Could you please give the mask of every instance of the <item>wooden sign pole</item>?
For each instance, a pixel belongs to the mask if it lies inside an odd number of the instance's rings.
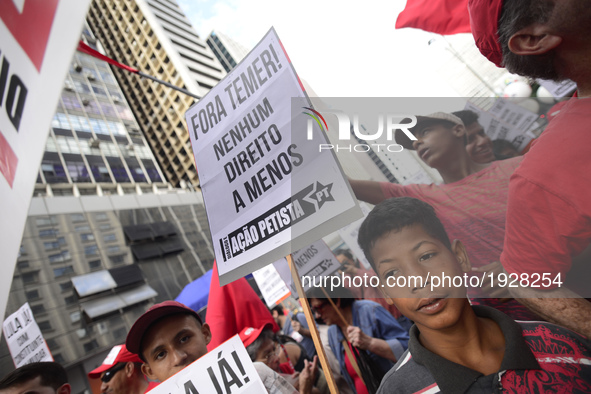
[[[331,394],[338,394],[339,392],[337,387],[329,364],[316,326],[314,318],[304,291],[303,289],[297,269],[290,254],[286,257],[289,264],[293,280],[296,287],[301,304],[303,308],[304,312],[315,347],[320,360]]]

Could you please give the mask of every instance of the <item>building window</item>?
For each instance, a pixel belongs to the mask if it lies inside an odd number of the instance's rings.
[[[36,225],[39,227],[48,225],[52,225],[57,223],[55,216],[50,216],[52,217],[44,217],[36,218]]]
[[[74,214],[72,214],[70,215],[72,223],[73,222],[80,222],[85,221],[85,217],[84,214],[78,213]]]
[[[57,354],[53,354],[54,361],[58,363],[63,364],[65,361],[64,357],[60,354],[59,353]]]
[[[104,235],[104,241],[105,243],[109,242],[113,242],[117,239],[115,234],[108,234]]]
[[[113,265],[117,265],[125,263],[126,257],[128,255],[124,254],[120,254],[122,255],[110,256],[108,257]]]
[[[90,269],[93,270],[101,267],[101,260],[93,260],[88,262],[89,266]]]
[[[45,178],[46,182],[51,183],[67,183],[68,179],[63,166],[59,160],[54,162],[44,159],[41,166],[41,169]]]
[[[92,340],[91,342],[86,343],[83,345],[85,352],[89,352],[99,347],[98,343],[96,340]]]
[[[30,273],[25,273],[21,276],[23,283],[27,284],[30,283],[37,282],[38,278],[38,274],[37,272],[34,272]]]
[[[66,275],[74,273],[74,271],[73,266],[65,266],[67,267],[54,268],[53,270],[55,278],[58,278],[63,276]]]
[[[98,221],[103,221],[108,220],[108,217],[106,213],[96,213],[95,218]]]
[[[72,323],[76,323],[76,322],[80,321],[81,316],[81,312],[80,311],[77,311],[70,313],[70,319]]]
[[[52,327],[49,321],[43,321],[37,323],[40,329],[40,330],[45,331],[52,330]]]
[[[58,232],[57,230],[53,229],[47,229],[43,230],[40,230],[39,233],[39,237],[42,238],[54,237],[57,236]]]
[[[86,256],[91,255],[97,255],[98,253],[98,248],[96,244],[93,245],[85,246],[84,251]]]
[[[71,305],[77,302],[77,297],[74,295],[70,295],[72,296],[69,296],[64,299],[66,304],[67,305]]]
[[[34,316],[42,314],[46,312],[46,311],[43,304],[38,304],[40,305],[35,305],[31,306],[31,311],[32,311]]]
[[[29,268],[30,265],[29,261],[22,261],[17,263],[17,268],[20,270],[24,269]]]
[[[85,232],[90,231],[90,227],[87,225],[83,225],[85,226],[76,226],[75,229],[76,232]]]
[[[126,328],[122,327],[122,328],[115,329],[113,332],[113,336],[115,340],[121,339],[119,338],[125,339],[127,332]]]
[[[94,235],[91,233],[84,233],[80,234],[82,242],[85,242],[90,241],[95,239]]]
[[[68,161],[67,164],[68,171],[73,182],[90,182],[90,178],[88,170],[86,166],[83,162],[73,161]]]
[[[26,297],[29,301],[38,299],[39,298],[39,294],[38,290],[34,289],[36,290],[27,291],[25,294]]]
[[[49,258],[50,263],[55,263],[67,261],[71,259],[71,257],[70,252],[66,250],[67,251],[62,251],[61,253],[50,255]]]
[[[52,241],[48,242],[44,242],[44,249],[47,251],[57,249],[59,248],[59,243],[56,241]]]
[[[118,252],[119,252],[120,248],[118,245],[114,245],[116,246],[110,246],[107,248],[107,252],[108,254],[112,254]]]

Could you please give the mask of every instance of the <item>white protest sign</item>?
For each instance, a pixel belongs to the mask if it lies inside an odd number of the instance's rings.
[[[322,239],[312,244],[293,253],[292,258],[293,262],[297,268],[304,291],[308,291],[313,283],[317,288],[321,282],[324,283],[323,277],[327,277],[332,275],[340,268],[340,264],[330,249]],[[292,279],[287,260],[284,258],[274,263],[276,269],[280,276],[291,291],[294,298],[298,298],[298,293]]]
[[[542,86],[548,90],[555,98],[562,98],[567,96],[573,92],[578,87],[574,81],[568,79],[560,82],[549,80],[538,79],[537,82]]]
[[[369,206],[365,203],[361,203],[360,206],[364,217],[344,227],[337,232],[341,238],[347,245],[357,259],[363,264],[366,269],[370,269],[371,267],[370,263],[366,258],[362,250],[357,241],[358,237],[359,229],[362,223],[371,210]]]
[[[520,151],[525,148],[534,136],[530,131],[538,115],[504,99],[498,99],[489,112],[478,107],[471,103],[466,104],[465,109],[476,112],[479,116],[478,122],[482,125],[486,133],[492,140],[501,139],[509,141]]]
[[[29,304],[25,303],[18,311],[7,317],[3,323],[3,331],[8,347],[16,368],[34,362],[53,361],[50,351],[35,320]]]
[[[204,97],[186,112],[186,117],[210,227],[221,285],[229,283],[277,260],[358,218],[360,214],[357,202],[332,152],[319,152],[319,144],[327,141],[317,124],[313,140],[306,140],[308,116],[302,110],[310,105],[304,90],[275,32],[272,28],[249,55]],[[296,114],[292,113],[292,101],[300,97],[304,103]]]
[[[0,230],[0,248],[3,254],[0,270],[0,316],[4,316],[5,309],[28,210],[51,122],[69,65],[78,41],[90,0],[65,0],[21,1],[1,0],[0,5],[0,86],[0,205],[3,209]]]
[[[269,264],[269,265],[253,272],[253,276],[265,300],[268,307],[271,308],[282,301],[290,295],[290,291],[282,280],[273,264]]]
[[[214,394],[258,394],[267,392],[240,338],[236,335],[168,379],[150,391],[150,394],[197,394],[201,393]]]

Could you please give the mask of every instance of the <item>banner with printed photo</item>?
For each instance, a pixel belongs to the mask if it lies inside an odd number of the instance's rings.
[[[318,152],[318,142],[327,140],[319,130],[316,140],[305,140],[307,115],[300,113],[292,117],[291,98],[300,98],[310,105],[305,92],[275,31],[271,29],[249,55],[204,97],[186,112],[186,116],[211,232],[221,285],[244,276],[285,256],[360,217],[360,211],[339,165],[332,152]]]
[[[168,379],[150,391],[150,394],[195,393],[259,394],[267,392],[240,338],[236,335]]]
[[[495,100],[491,108],[487,111],[469,102],[466,105],[465,109],[476,112],[479,116],[478,121],[483,127],[487,135],[493,140],[499,139],[508,141],[519,151],[523,150],[535,136],[531,131],[539,126],[535,123],[538,118],[537,114],[510,101],[509,99],[500,98]]]
[[[50,351],[36,322],[29,304],[25,303],[19,310],[7,317],[3,323],[3,332],[11,355],[16,368],[34,362],[53,361]]]
[[[69,65],[78,42],[90,0],[29,0],[23,1],[1,0],[0,5],[0,58],[0,206],[2,210],[2,223],[0,227],[0,249],[3,253],[0,275],[0,317],[4,315],[27,214],[51,122]]]

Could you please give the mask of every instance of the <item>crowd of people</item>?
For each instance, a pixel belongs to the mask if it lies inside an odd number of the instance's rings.
[[[492,277],[502,274],[528,275],[545,274],[567,278],[570,271],[588,264],[591,239],[591,155],[587,153],[589,106],[591,91],[591,7],[578,0],[469,0],[473,35],[481,52],[494,63],[520,75],[546,79],[570,78],[577,83],[577,96],[567,101],[524,157],[502,142],[490,141],[474,112],[464,111],[417,116],[417,124],[409,129],[415,139],[397,130],[396,143],[416,152],[421,160],[441,174],[443,185],[403,185],[349,179],[356,198],[376,205],[360,226],[358,241],[371,268],[364,268],[348,249],[335,251],[344,276],[376,276],[382,285],[400,276],[424,278],[424,283],[402,286],[313,288],[306,294],[316,320],[313,328],[302,313],[277,307],[268,313],[270,322],[259,327],[239,327],[238,333],[268,393],[329,393],[328,374],[334,377],[340,393],[370,393],[591,392],[591,304],[570,288],[569,282],[534,288],[524,285],[508,288],[489,281],[479,288],[447,284],[434,287],[428,278],[438,275]],[[213,332],[195,311],[173,300],[151,306],[131,327],[125,344],[115,346],[103,363],[88,374],[89,379],[100,379],[102,393],[146,393],[206,354]],[[71,393],[65,370],[57,363],[33,363],[17,369],[0,381],[0,393]],[[317,349],[312,338],[312,330],[319,330],[323,349]],[[319,368],[318,356],[325,352],[330,370]]]

